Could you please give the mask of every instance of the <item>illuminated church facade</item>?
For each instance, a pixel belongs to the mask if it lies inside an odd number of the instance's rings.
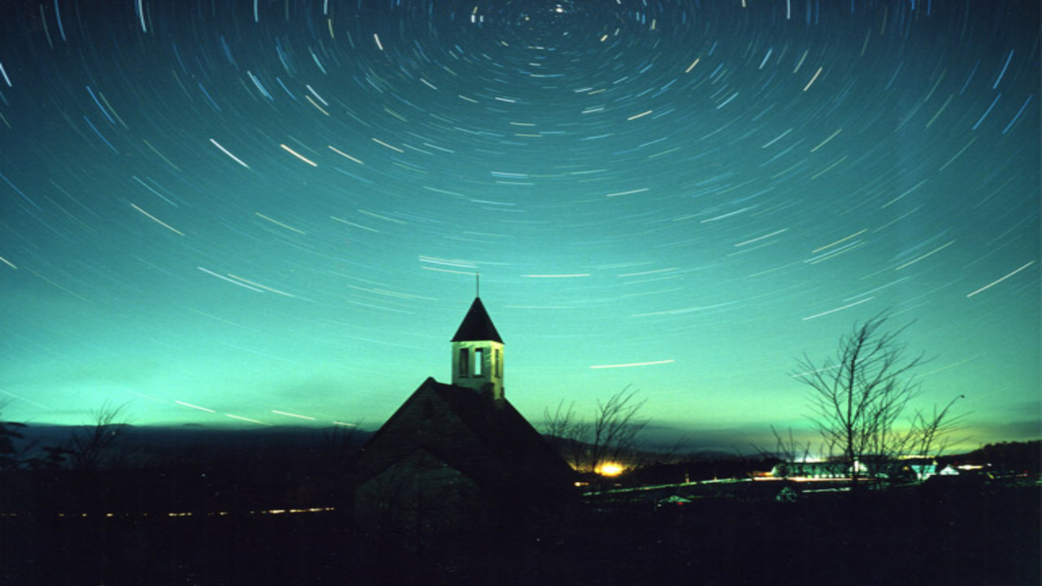
[[[358,454],[350,467],[354,517],[361,524],[415,529],[419,522],[430,532],[465,524],[502,523],[504,514],[512,515],[526,507],[559,500],[573,487],[573,472],[539,433],[506,399],[504,388],[504,343],[479,296],[475,298],[451,341],[451,385],[427,378],[385,423]]]

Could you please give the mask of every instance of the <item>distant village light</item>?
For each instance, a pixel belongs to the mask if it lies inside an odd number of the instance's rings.
[[[600,465],[595,471],[598,474],[603,476],[612,477],[620,475],[625,469],[622,465],[614,462],[607,462]]]

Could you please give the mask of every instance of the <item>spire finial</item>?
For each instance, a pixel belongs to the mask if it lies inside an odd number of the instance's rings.
[[[476,297],[480,297],[480,271],[476,271]]]

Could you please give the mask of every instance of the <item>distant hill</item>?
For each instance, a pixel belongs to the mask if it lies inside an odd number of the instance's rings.
[[[947,460],[980,465],[990,465],[994,470],[1034,474],[1042,473],[1042,439],[1023,442],[1002,442],[991,444],[987,444],[976,450],[967,453],[945,458]]]
[[[124,464],[134,466],[159,464],[178,459],[203,460],[222,460],[259,457],[290,458],[298,455],[356,448],[368,440],[372,433],[358,428],[338,427],[302,427],[292,426],[255,428],[207,427],[195,424],[176,427],[126,426],[112,450],[113,456]],[[66,445],[73,435],[88,428],[81,426],[65,426],[31,425],[19,430],[25,437],[20,443],[30,457],[48,446]]]

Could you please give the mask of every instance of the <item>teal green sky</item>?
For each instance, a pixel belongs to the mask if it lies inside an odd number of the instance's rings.
[[[16,6],[0,23],[0,390],[4,418],[40,424],[85,423],[92,410],[120,404],[138,425],[380,425],[427,376],[450,379],[449,341],[474,296],[474,273],[481,272],[481,296],[506,344],[505,395],[532,421],[563,401],[582,410],[632,384],[660,435],[687,435],[692,446],[746,449],[778,428],[809,429],[806,389],[794,377],[801,355],[822,361],[854,324],[887,310],[911,352],[933,357],[916,371],[926,409],[964,394],[962,446],[1042,437],[1040,382],[1039,10],[1036,2],[758,1],[498,2],[487,6],[450,2],[250,1],[71,3]]]

